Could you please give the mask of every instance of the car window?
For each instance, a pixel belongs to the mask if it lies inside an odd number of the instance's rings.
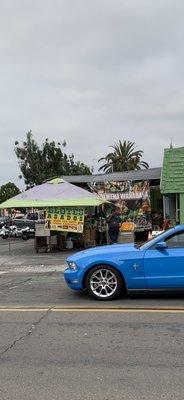
[[[167,244],[168,248],[184,248],[184,231],[180,232],[179,233],[172,236],[166,239],[165,241]]]
[[[22,221],[16,220],[16,219],[12,221],[12,225],[14,225],[18,227],[18,228],[22,226]]]

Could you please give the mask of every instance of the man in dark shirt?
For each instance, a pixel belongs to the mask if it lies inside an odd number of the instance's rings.
[[[107,220],[109,229],[109,234],[111,242],[112,243],[117,243],[118,236],[119,234],[119,230],[121,221],[120,214],[120,210],[118,209],[114,209],[116,210],[113,210]]]

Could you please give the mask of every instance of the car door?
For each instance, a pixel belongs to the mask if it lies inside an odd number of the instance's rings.
[[[145,275],[148,288],[153,289],[170,289],[184,288],[184,231],[180,231],[180,232],[173,234],[165,239],[165,243],[167,244],[167,248],[160,250],[156,248],[156,245],[151,248],[147,249],[145,253],[144,262]]]

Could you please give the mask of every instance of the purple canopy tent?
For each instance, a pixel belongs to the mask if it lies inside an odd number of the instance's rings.
[[[74,207],[79,206],[81,207],[98,206],[104,203],[104,200],[98,196],[74,185],[67,182],[60,178],[57,178],[27,190],[0,204],[0,209],[11,208],[35,208],[58,207],[63,207],[61,206],[70,207],[68,206]]]

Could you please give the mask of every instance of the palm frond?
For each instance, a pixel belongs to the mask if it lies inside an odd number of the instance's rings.
[[[120,139],[119,142],[114,144],[115,145],[110,146],[113,150],[113,152],[109,152],[106,156],[99,159],[99,162],[103,161],[107,162],[99,168],[99,171],[102,170],[106,173],[119,171],[119,172],[123,171],[136,170],[141,169],[141,167],[145,168],[149,167],[148,163],[142,160],[143,151],[141,150],[136,150],[136,144],[133,142],[124,140],[123,143]]]

